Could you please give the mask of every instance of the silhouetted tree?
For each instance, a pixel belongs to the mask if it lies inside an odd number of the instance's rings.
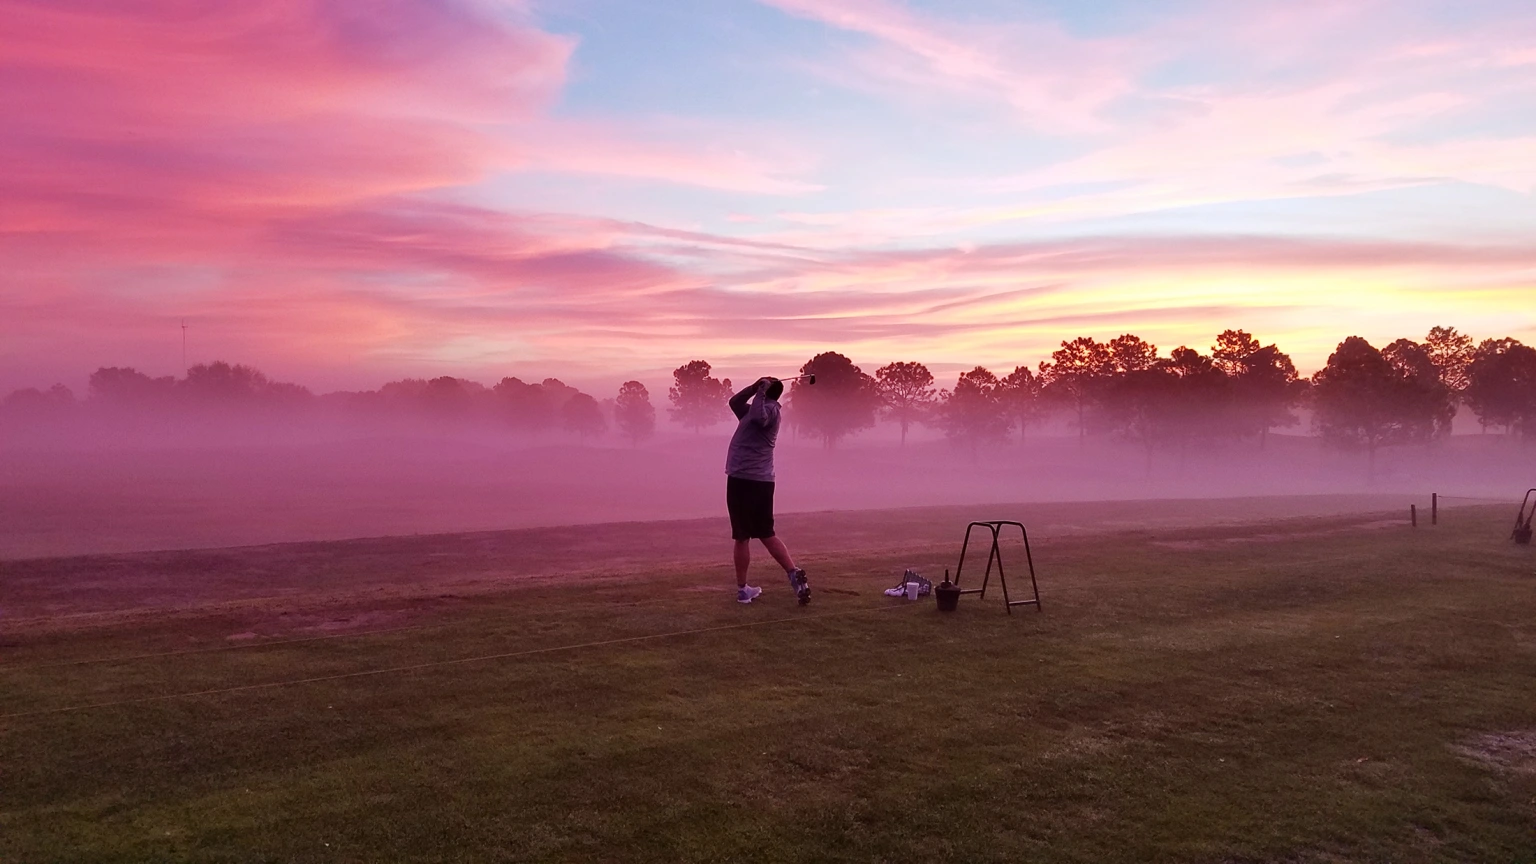
[[[240,408],[246,411],[277,406],[291,406],[311,401],[314,395],[306,388],[299,385],[271,381],[260,370],[241,364],[231,364],[221,361],[196,365],[188,369],[186,377],[176,383],[176,395],[179,401],[194,408]]]
[[[875,374],[876,389],[883,403],[885,415],[899,423],[901,430],[901,443],[904,447],[910,425],[926,418],[936,402],[936,395],[933,376],[924,364],[914,362],[893,362],[877,370]]]
[[[654,435],[656,421],[655,410],[651,402],[647,388],[639,381],[629,381],[622,384],[614,404],[615,422],[622,434],[629,438],[633,446]]]
[[[1168,398],[1162,407],[1161,438],[1177,447],[1183,457],[1192,445],[1211,441],[1231,432],[1230,419],[1234,412],[1234,380],[1211,358],[1183,345],[1173,351],[1168,358],[1157,363],[1156,368],[1171,377]]]
[[[1476,349],[1472,337],[1459,333],[1456,329],[1437,326],[1430,328],[1423,345],[1438,373],[1441,382],[1458,398],[1467,388],[1469,383],[1468,367],[1475,357]]]
[[[732,393],[730,379],[719,380],[710,376],[711,366],[706,361],[694,360],[673,371],[674,384],[669,390],[669,398],[672,404],[669,414],[674,421],[692,429],[697,433],[703,429],[723,422],[732,416],[727,403]]]
[[[1149,472],[1152,450],[1164,437],[1164,416],[1173,378],[1161,367],[1156,346],[1134,335],[1124,334],[1106,345],[1104,351],[1104,369],[1093,382],[1093,402],[1101,425],[1141,444],[1145,450]]]
[[[1151,472],[1153,451],[1172,437],[1171,423],[1173,407],[1177,399],[1178,378],[1171,371],[1159,364],[1149,367],[1119,372],[1100,381],[1099,413],[1101,426],[1142,447],[1147,474]]]
[[[577,392],[567,398],[561,408],[562,424],[565,431],[577,433],[583,441],[589,436],[599,436],[607,431],[607,422],[596,399],[585,393]]]
[[[1326,366],[1313,376],[1312,399],[1315,411],[1314,423],[1325,442],[1340,446],[1362,448],[1368,452],[1370,474],[1374,475],[1375,453],[1382,446],[1431,440],[1438,432],[1445,413],[1433,397],[1426,393],[1432,386],[1446,392],[1433,372],[1415,371],[1407,350],[1395,350],[1396,360],[1387,357],[1362,338],[1353,336],[1344,340],[1330,356]]]
[[[1264,346],[1255,338],[1242,330],[1227,330],[1219,334],[1211,356],[1215,367],[1225,373],[1232,385],[1231,411],[1225,422],[1232,433],[1241,436],[1258,434],[1261,450],[1267,445],[1267,432],[1275,427],[1296,425],[1299,421],[1292,410],[1302,397],[1307,385],[1300,381],[1291,358],[1273,345]]]
[[[88,392],[91,400],[116,407],[137,408],[166,405],[174,395],[176,382],[172,376],[152,378],[130,367],[102,367],[89,377]]]
[[[45,391],[34,388],[24,388],[11,392],[0,404],[5,414],[27,420],[57,420],[66,417],[77,407],[72,391],[63,384],[56,384]]]
[[[501,413],[514,428],[525,433],[535,433],[551,428],[557,417],[557,409],[554,395],[540,384],[525,382],[516,377],[505,377],[491,391]]]
[[[1028,426],[1040,417],[1044,411],[1042,395],[1044,382],[1026,366],[1017,366],[1010,374],[1001,379],[998,393],[1005,417],[1010,425],[1018,425],[1021,443],[1026,439]]]
[[[1450,435],[1455,412],[1455,396],[1451,389],[1442,382],[1440,371],[1424,346],[1407,339],[1397,339],[1381,351],[1383,356],[1402,380],[1404,385],[1402,399],[1403,409],[1411,415],[1431,418],[1433,424],[1424,440]]]
[[[1499,425],[1528,437],[1536,427],[1536,349],[1512,339],[1489,339],[1478,346],[1467,368],[1466,400],[1484,426]]]
[[[470,416],[476,406],[477,397],[483,394],[486,388],[476,382],[449,376],[441,376],[426,382],[419,392],[420,408],[433,418],[462,421]]]
[[[267,377],[257,369],[240,364],[232,365],[222,360],[211,363],[195,365],[188,370],[185,378],[178,382],[178,390],[192,402],[205,404],[218,403],[247,402],[255,399],[269,384]]]
[[[542,380],[538,386],[546,393],[552,405],[556,411],[562,410],[567,401],[580,393],[578,389],[564,383],[557,378],[549,377]]]
[[[802,381],[791,382],[790,412],[799,428],[822,439],[826,448],[832,449],[840,439],[855,432],[872,427],[881,402],[875,379],[865,373],[848,358],[836,352],[825,352],[814,357],[801,367],[800,375],[815,374],[817,382],[814,386]]]
[[[1080,337],[1070,341],[1063,341],[1060,349],[1053,352],[1050,363],[1042,361],[1039,367],[1044,396],[1066,406],[1074,412],[1081,443],[1085,441],[1088,426],[1087,417],[1099,387],[1115,368],[1109,346],[1088,337]]]
[[[1001,397],[1002,384],[993,372],[979,366],[958,376],[954,391],[944,391],[941,417],[946,433],[953,442],[967,444],[973,456],[981,443],[1006,436],[1008,421]]]
[[[1157,347],[1132,334],[1123,334],[1108,343],[1109,361],[1114,372],[1122,375],[1153,368],[1159,361]]]

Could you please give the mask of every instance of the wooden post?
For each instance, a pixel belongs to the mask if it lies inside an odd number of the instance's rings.
[[[1431,525],[1437,525],[1438,519],[1438,493],[1432,493],[1431,510]]]
[[[1410,518],[1412,527],[1417,527],[1417,519],[1416,504],[1414,505],[1410,505]]]

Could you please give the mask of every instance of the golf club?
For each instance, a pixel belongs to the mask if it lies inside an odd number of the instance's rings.
[[[790,382],[801,380],[806,380],[807,384],[814,385],[816,382],[816,377],[814,373],[810,373],[779,380]]]

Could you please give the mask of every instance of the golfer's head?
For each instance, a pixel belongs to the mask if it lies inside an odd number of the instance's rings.
[[[771,379],[764,391],[766,398],[773,401],[777,401],[783,393],[783,382],[777,379]]]

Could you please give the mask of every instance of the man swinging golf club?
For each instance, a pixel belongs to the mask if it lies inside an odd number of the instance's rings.
[[[749,604],[762,593],[763,589],[747,584],[747,574],[751,557],[751,539],[759,539],[777,563],[785,570],[790,585],[801,605],[809,604],[810,590],[805,571],[796,566],[785,544],[775,535],[773,515],[775,480],[773,454],[780,423],[780,406],[778,400],[783,391],[783,381],[765,376],[733,395],[728,402],[738,421],[738,426],[730,442],[726,466],[727,480],[726,498],[734,543],[734,557],[738,603]]]

